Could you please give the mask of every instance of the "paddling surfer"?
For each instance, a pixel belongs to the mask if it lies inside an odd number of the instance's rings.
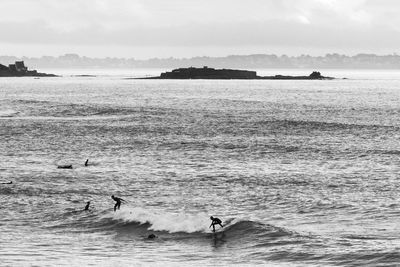
[[[116,209],[120,209],[121,202],[126,202],[124,199],[116,197],[113,195],[111,197],[115,202],[116,200],[116,203],[114,207],[114,211],[116,211]]]
[[[152,233],[153,234],[147,235],[149,236],[146,238],[150,239],[154,239],[158,237],[156,235]]]
[[[212,225],[213,229],[213,232],[215,232],[215,225],[217,224],[221,226],[222,227],[223,227],[222,222],[220,219],[212,216],[210,218],[212,221],[211,226],[210,224],[209,229]]]

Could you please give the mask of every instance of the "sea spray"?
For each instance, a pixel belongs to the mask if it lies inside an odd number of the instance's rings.
[[[208,228],[210,224],[209,215],[205,213],[190,214],[182,212],[177,213],[157,210],[151,208],[135,207],[124,206],[122,209],[115,212],[110,212],[103,216],[105,218],[110,218],[117,221],[122,221],[126,223],[131,223],[136,222],[142,224],[148,223],[150,225],[148,229],[155,231],[165,231],[170,233],[185,232],[189,233],[200,232],[209,232]]]

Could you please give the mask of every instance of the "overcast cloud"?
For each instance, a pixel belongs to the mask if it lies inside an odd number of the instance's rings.
[[[55,55],[73,52],[89,56],[119,56],[145,58],[156,56],[161,57],[180,57],[200,55],[219,56],[230,54],[272,53],[293,55],[302,54],[324,54],[330,52],[335,52],[351,54],[361,52],[388,53],[399,52],[400,42],[400,18],[396,11],[400,10],[400,1],[391,0],[217,0],[69,0],[0,0],[0,38],[1,54],[24,55],[28,56]]]

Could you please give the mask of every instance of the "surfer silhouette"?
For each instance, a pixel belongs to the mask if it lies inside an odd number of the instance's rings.
[[[89,210],[89,207],[91,202],[89,201],[88,201],[84,209],[85,211]]]
[[[215,225],[217,224],[221,226],[222,227],[223,227],[222,222],[220,219],[215,217],[215,219],[212,215],[210,218],[212,221],[211,226],[210,224],[209,229],[212,225],[213,229],[213,232],[215,232]]]
[[[84,165],[84,166],[88,166],[89,159],[87,159]]]
[[[115,197],[113,194],[111,197],[115,202],[116,200],[116,203],[114,207],[114,211],[116,211],[116,209],[120,209],[121,202],[125,202],[126,201],[121,198]]]

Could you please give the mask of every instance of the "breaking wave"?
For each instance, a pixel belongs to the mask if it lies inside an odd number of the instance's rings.
[[[175,239],[189,239],[206,237],[213,234],[209,227],[210,223],[209,214],[203,213],[192,214],[167,212],[139,207],[132,208],[126,207],[116,212],[112,210],[105,210],[89,212],[81,211],[69,211],[59,216],[53,217],[55,223],[48,227],[55,229],[63,229],[68,228],[72,231],[98,232],[113,233],[125,236],[136,236],[140,238],[145,237],[150,233],[154,233],[164,239],[174,238]],[[291,231],[272,225],[250,220],[245,220],[238,218],[224,218],[223,223],[223,228],[217,227],[216,235],[222,234],[232,239],[245,241],[246,237],[252,240],[256,237],[272,239],[289,237],[290,238],[299,235]]]

